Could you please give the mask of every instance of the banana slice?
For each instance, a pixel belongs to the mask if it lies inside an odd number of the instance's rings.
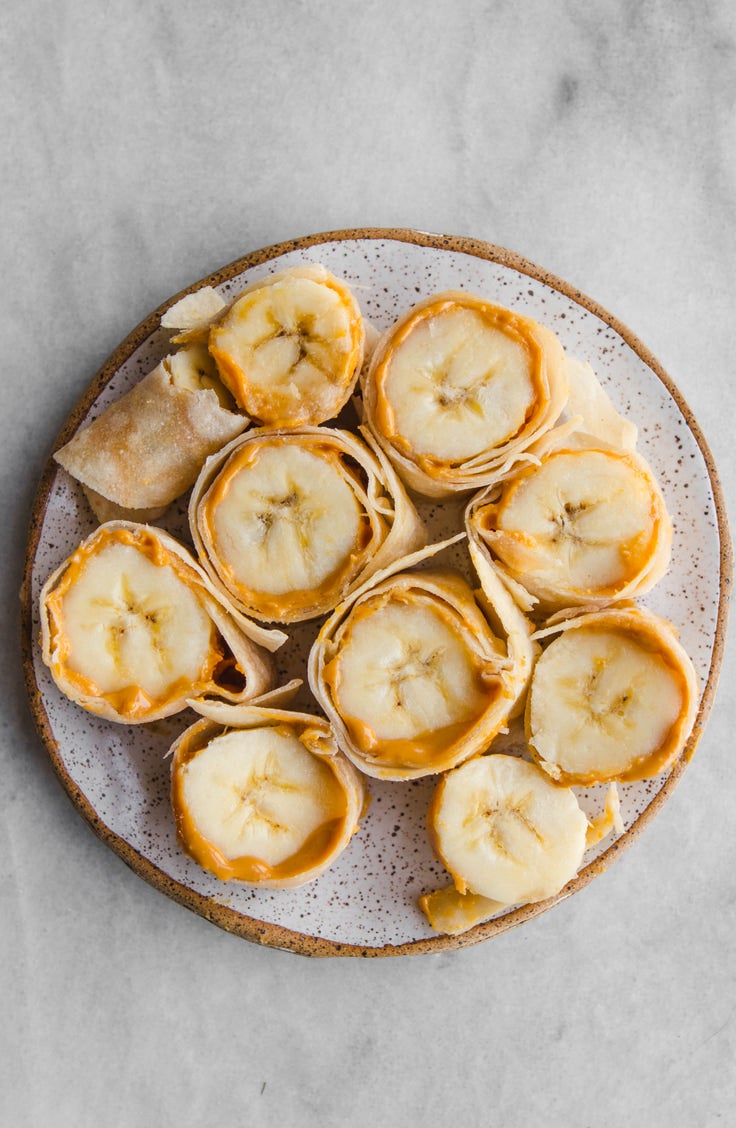
[[[98,520],[109,520],[112,516],[133,518],[142,513],[153,520],[193,484],[207,457],[248,427],[249,419],[238,410],[220,380],[205,345],[193,345],[165,358],[154,370],[55,453],[54,459],[83,486]]]
[[[508,871],[498,866],[498,854],[505,862],[515,857],[516,865],[534,870],[537,865],[525,837],[524,831],[540,839],[536,815],[530,816],[532,808],[545,810],[545,792],[539,789],[538,775],[532,775],[532,792],[514,785],[521,783],[527,771],[502,762],[511,758],[493,753],[493,783],[485,771],[481,787],[476,787],[478,771],[473,778],[460,785],[460,801],[466,800],[467,822],[457,826],[457,782],[455,800],[448,804],[453,825],[446,822],[437,830],[433,810],[430,814],[430,833],[436,840],[438,833],[444,833],[455,856],[459,855],[462,875],[472,867],[483,866],[483,880],[500,889],[508,882]],[[469,891],[466,879],[461,875],[459,884],[431,891],[421,896],[417,902],[435,931],[451,935],[459,935],[510,908],[512,904]],[[619,835],[624,832],[618,791],[615,782],[608,787],[604,810],[589,821],[585,832],[584,849],[589,849],[614,831]],[[569,823],[554,839],[555,866],[563,861],[561,846],[571,857],[564,863],[569,866],[579,856],[579,821],[568,792],[565,801]],[[552,897],[560,880],[559,872],[554,877],[546,869],[541,875],[542,889],[550,888]],[[484,849],[490,857],[490,865],[481,859]],[[469,864],[465,859],[468,849],[472,856]],[[536,802],[531,798],[536,789]],[[498,777],[504,781],[499,787]]]
[[[397,562],[344,601],[324,625],[310,653],[309,678],[313,693],[333,724],[340,747],[356,766],[370,776],[385,779],[409,779],[438,773],[483,750],[507,722],[523,692],[531,667],[532,646],[529,626],[500,584],[502,600],[492,608],[487,590],[477,598],[462,576],[447,570],[412,572],[402,570],[437,549],[433,546]]]
[[[564,407],[568,390],[565,353],[555,335],[531,319],[502,308],[474,295],[451,291],[429,298],[406,313],[378,343],[362,385],[366,420],[407,485],[425,495],[439,497],[479,487],[515,459],[556,422]]]
[[[333,609],[348,593],[391,560],[419,547],[426,539],[423,525],[397,476],[381,452],[346,431],[313,426],[289,432],[258,429],[248,433],[208,461],[191,495],[190,524],[196,549],[211,579],[242,612],[261,620],[289,623],[309,619]]]
[[[239,405],[254,419],[269,426],[290,427],[319,423],[335,417],[350,397],[363,361],[365,333],[359,307],[347,285],[317,264],[280,272],[246,289],[210,331],[210,350],[225,384]]]
[[[558,893],[577,872],[585,852],[588,821],[571,789],[557,786],[535,765],[514,756],[493,753],[475,758],[447,773],[437,786],[428,814],[430,839],[437,854],[452,875],[459,894],[468,892],[504,905],[523,904],[544,900]]]
[[[197,863],[223,881],[235,880],[271,888],[294,887],[313,880],[337,859],[355,833],[366,799],[361,777],[337,750],[329,725],[319,717],[260,707],[215,706],[211,720],[206,703],[199,707],[206,717],[193,725],[173,745],[171,798],[180,845]]]
[[[202,570],[182,546],[160,530],[124,522],[111,522],[99,527],[47,580],[41,594],[42,656],[61,692],[89,711],[120,723],[142,723],[170,715],[184,709],[188,698],[210,693],[232,701],[243,701],[268,691],[273,683],[271,664],[265,648],[273,650],[286,639],[280,632],[268,632],[223,605]]]
[[[516,469],[472,500],[467,512],[467,535],[494,560],[505,576],[522,587],[532,597],[527,604],[544,613],[567,607],[604,603],[640,596],[652,588],[668,568],[672,537],[672,527],[663,496],[646,461],[633,450],[616,449],[590,436],[573,433],[540,455],[537,463]]]
[[[552,639],[537,662],[532,677],[525,717],[528,743],[537,762],[554,780],[567,784],[591,784],[615,779],[625,781],[648,779],[668,769],[681,752],[691,732],[698,706],[697,680],[692,663],[679,642],[671,625],[646,609],[626,606],[585,613],[554,623],[537,634],[536,638]]]

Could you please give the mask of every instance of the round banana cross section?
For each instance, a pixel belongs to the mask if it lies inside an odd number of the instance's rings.
[[[551,427],[563,409],[568,390],[565,353],[555,335],[531,319],[502,308],[473,295],[447,291],[414,306],[378,343],[364,381],[364,401],[367,421],[408,486],[428,496],[446,496],[455,491],[477,488]]]
[[[367,584],[349,608],[344,603],[324,625],[310,655],[310,685],[334,726],[338,742],[350,759],[366,774],[383,779],[405,779],[436,774],[487,748],[491,740],[505,724],[522,684],[505,644],[495,634],[467,582],[457,574],[445,570],[395,574],[372,587]]]
[[[187,698],[206,693],[224,693],[234,699],[263,692],[271,686],[270,662],[207,591],[206,579],[186,550],[160,530],[125,522],[111,522],[98,528],[49,578],[41,594],[43,658],[60,690],[87,710],[118,722],[140,723],[167,716],[185,708]]]
[[[552,778],[563,783],[585,785],[613,780],[632,781],[651,778],[670,767],[685,745],[695,719],[698,698],[696,677],[692,663],[679,643],[670,624],[644,609],[627,607],[582,614],[538,633],[547,637],[556,633],[538,660],[533,673],[526,711],[527,738],[535,759]]]
[[[424,543],[424,528],[395,473],[364,443],[350,433],[326,428],[302,428],[294,432],[255,430],[225,449],[219,457],[209,462],[193,492],[189,518],[196,548],[210,577],[240,610],[259,619],[287,623],[305,620],[332,610],[351,589],[387,561]]]
[[[572,789],[557,786],[535,765],[513,756],[493,752],[468,761],[445,775],[435,790],[428,816],[429,833],[434,849],[451,874],[460,894],[471,893],[500,903],[496,906],[537,902],[557,894],[577,872],[585,852],[588,822]]]
[[[224,706],[214,714],[229,721],[225,725],[205,718],[186,731],[173,746],[171,797],[180,845],[197,863],[223,881],[234,880],[271,888],[295,887],[314,879],[335,861],[357,829],[365,798],[360,776],[338,752],[328,725],[320,718],[271,709]]]
[[[278,273],[246,289],[210,331],[209,347],[223,381],[239,406],[258,422],[277,427],[315,425],[335,417],[351,395],[364,358],[365,330],[359,307],[347,285],[317,264]]]
[[[513,473],[499,486],[493,486],[469,507],[468,533],[492,556],[506,575],[523,586],[544,613],[569,607],[627,599],[645,593],[662,577],[669,563],[672,529],[662,494],[645,460],[633,451],[616,450],[599,441],[582,436],[542,457],[538,465],[529,465]]]

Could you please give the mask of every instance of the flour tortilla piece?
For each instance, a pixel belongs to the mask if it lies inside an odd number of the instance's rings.
[[[127,394],[112,404],[93,422],[83,429],[54,455],[56,461],[87,489],[126,511],[145,511],[149,520],[153,511],[160,513],[193,484],[206,458],[242,432],[249,424],[248,416],[223,406],[214,387],[197,387],[196,383],[181,379],[181,370],[191,358],[198,359],[193,348],[166,358]],[[89,499],[96,513],[97,506],[93,497]],[[120,514],[107,510],[107,517]]]

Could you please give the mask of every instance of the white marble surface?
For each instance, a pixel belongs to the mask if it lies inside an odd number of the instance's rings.
[[[662,362],[689,401],[713,450],[730,507],[736,500],[733,264],[736,259],[736,20],[730,3],[502,2],[236,0],[97,4],[89,0],[10,0],[3,9],[2,128],[3,372],[0,422],[5,540],[1,577],[6,629],[2,664],[0,933],[3,941],[0,1091],[5,1123],[30,1126],[145,1125],[501,1125],[512,1128],[727,1125],[736,1099],[736,840],[733,834],[734,659],[729,646],[713,715],[692,765],[665,810],[613,868],[576,897],[522,928],[464,952],[393,960],[311,961],[246,944],[212,927],[145,885],[90,833],[60,789],[27,711],[17,644],[17,601],[29,513],[38,477],[65,416],[109,352],[151,309],[191,281],[250,250],[308,232],[359,226],[406,226],[475,236],[510,247],[573,283],[630,325]]]

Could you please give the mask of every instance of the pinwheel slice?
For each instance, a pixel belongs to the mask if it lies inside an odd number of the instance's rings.
[[[46,581],[40,596],[43,658],[60,690],[83,708],[110,720],[128,724],[148,722],[184,710],[188,698],[211,694],[232,701],[243,701],[268,691],[273,683],[269,652],[286,640],[280,632],[266,630],[225,605],[191,555],[169,535],[153,527],[124,522],[109,522],[99,527]]]
[[[506,577],[530,595],[525,605],[544,614],[567,607],[608,603],[640,596],[651,589],[668,569],[673,531],[664,498],[647,462],[635,451],[614,448],[602,440],[574,432],[555,441],[550,435],[546,450],[538,450],[538,461],[518,467],[472,500],[467,511],[468,537],[492,558]]]
[[[447,773],[438,784],[428,812],[428,829],[433,848],[454,879],[455,884],[420,896],[419,905],[436,931],[458,935],[514,905],[534,903],[553,897],[577,874],[586,850],[613,831],[623,833],[616,784],[610,784],[604,810],[589,823],[571,788],[557,786],[535,765],[518,757],[493,752],[473,759]]]
[[[270,888],[292,888],[314,880],[338,858],[356,831],[366,800],[361,776],[339,752],[329,725],[319,717],[264,707],[194,703],[205,717],[186,730],[173,746],[171,794],[179,844],[201,866],[223,881],[234,880]]]
[[[535,321],[470,294],[451,291],[427,299],[410,310],[379,340],[362,383],[366,421],[409,487],[427,496],[440,497],[481,487],[518,458],[528,446],[553,426],[564,408],[568,392],[565,354],[555,334]]]
[[[537,762],[556,782],[586,785],[610,780],[633,781],[651,778],[670,768],[684,747],[692,729],[699,703],[696,671],[670,624],[645,608],[625,606],[585,612],[553,622],[534,637],[548,641],[532,675],[525,717],[528,743]]]
[[[415,572],[404,570],[444,547],[435,545],[394,563],[342,603],[324,625],[310,653],[309,678],[313,693],[333,724],[340,747],[356,766],[372,777],[397,780],[440,773],[486,748],[510,718],[526,687],[533,651],[529,625],[498,581],[499,602],[495,603],[492,583],[477,597],[465,579],[448,569]]]
[[[208,574],[237,608],[260,620],[288,623],[309,619],[332,610],[349,592],[389,562],[425,544],[425,530],[398,477],[380,451],[348,432],[319,426],[290,431],[253,430],[208,461],[191,495],[190,524],[195,547]]]
[[[219,379],[213,362],[205,345],[191,345],[166,357],[155,369],[54,454],[55,460],[82,485],[98,520],[128,517],[150,521],[161,515],[170,504],[193,484],[206,458],[247,428],[249,419],[239,411]]]
[[[351,395],[364,359],[365,331],[360,309],[348,286],[317,263],[277,273],[252,285],[241,294],[211,329],[209,346],[225,385],[229,388],[238,404],[256,421],[276,428],[318,424],[335,417]]]

